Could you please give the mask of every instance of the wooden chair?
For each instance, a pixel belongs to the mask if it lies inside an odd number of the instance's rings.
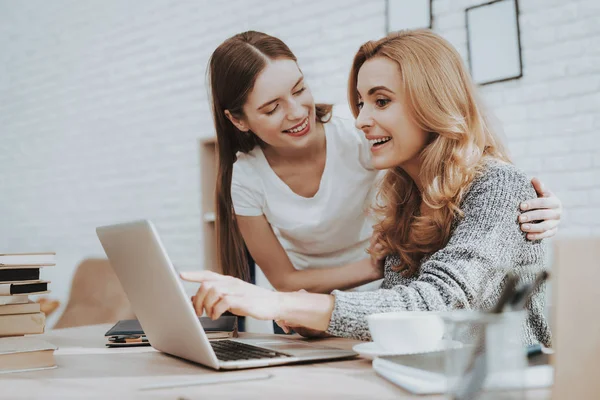
[[[63,313],[53,328],[55,329],[115,322],[122,319],[131,319],[135,318],[128,299],[115,273],[107,259],[85,259],[77,268],[72,281],[70,296]]]
[[[48,297],[41,297],[35,300],[35,301],[40,304],[40,311],[44,313],[47,319],[50,315],[51,315],[59,308],[60,304],[59,300],[52,299]]]
[[[600,379],[598,379],[598,362],[600,358],[600,304],[598,298],[600,279],[600,238],[575,238],[555,240],[552,274],[553,316],[552,321],[554,356],[555,378],[552,399],[597,399],[600,392]]]

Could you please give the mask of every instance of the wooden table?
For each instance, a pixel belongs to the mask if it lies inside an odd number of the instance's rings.
[[[352,399],[443,399],[443,396],[413,396],[378,376],[372,369],[370,360],[359,358],[343,361],[293,365],[241,371],[219,372],[165,354],[148,347],[128,349],[109,349],[104,346],[105,341],[104,334],[111,325],[97,325],[50,331],[42,337],[60,348],[55,354],[58,369],[0,375],[0,398],[21,399],[27,398],[62,399],[100,398],[105,399],[157,398],[180,399],[294,399],[312,400],[316,398],[331,399],[335,398]],[[271,373],[273,377],[263,380],[164,389],[140,390],[147,385],[188,381],[212,374],[245,374],[258,372]],[[332,338],[319,341],[334,347],[348,349],[358,342],[346,339]],[[551,394],[546,390],[528,392],[527,399],[549,399]],[[482,399],[506,398],[489,392]],[[304,340],[298,337],[290,337],[295,340]],[[271,335],[251,335],[255,337]]]

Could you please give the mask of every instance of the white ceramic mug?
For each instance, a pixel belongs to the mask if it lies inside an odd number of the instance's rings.
[[[383,350],[387,352],[396,352],[400,353],[409,352],[420,352],[431,351],[437,348],[440,344],[444,334],[445,324],[439,313],[423,311],[411,312],[408,311],[404,312],[394,312],[373,314],[367,317],[367,320],[373,341]]]

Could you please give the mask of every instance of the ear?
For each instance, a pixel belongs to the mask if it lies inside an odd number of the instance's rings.
[[[225,110],[224,112],[227,118],[233,123],[236,128],[243,132],[248,132],[249,130],[248,124],[247,124],[245,120],[237,118],[231,114],[230,110]]]

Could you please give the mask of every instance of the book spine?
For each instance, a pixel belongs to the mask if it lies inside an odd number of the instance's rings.
[[[5,336],[15,336],[29,334],[39,334],[44,333],[45,325],[45,314],[41,313],[30,314],[8,315],[0,316],[0,337]]]
[[[45,255],[41,254],[39,255],[33,255],[11,256],[0,256],[0,264],[8,265],[11,264],[20,264],[25,265],[32,264],[36,264],[55,263],[55,257],[50,255]]]
[[[6,305],[17,304],[24,304],[29,302],[29,298],[28,295],[16,295],[12,296],[0,295],[0,306]]]
[[[31,302],[26,304],[16,304],[0,305],[0,315],[12,315],[25,314],[38,313],[41,311],[39,303]]]
[[[35,281],[39,280],[40,272],[40,268],[27,268],[25,269],[0,269],[0,283],[4,283],[20,281]]]
[[[35,283],[22,283],[18,284],[12,283],[0,283],[0,296],[21,295],[26,295],[34,293],[46,291],[47,289],[47,282],[39,282]]]
[[[11,294],[11,288],[12,284],[0,284],[0,295],[3,296],[10,296]]]

